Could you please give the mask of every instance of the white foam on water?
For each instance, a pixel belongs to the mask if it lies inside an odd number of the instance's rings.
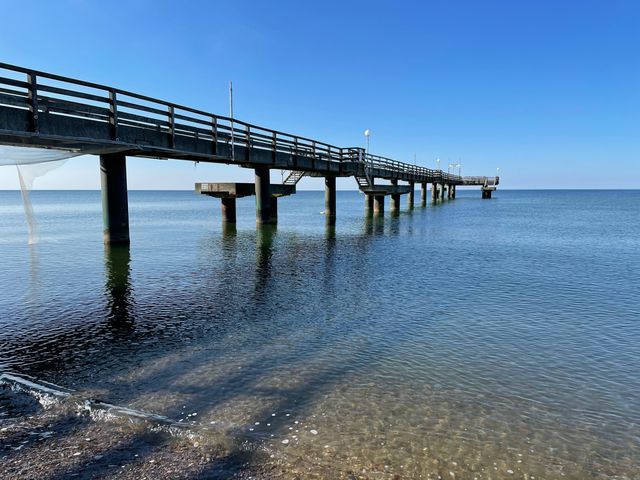
[[[111,422],[127,420],[133,423],[148,424],[151,431],[167,433],[173,437],[186,438],[190,440],[201,439],[208,437],[207,433],[211,433],[210,427],[202,425],[181,423],[165,416],[117,405],[94,399],[81,398],[77,392],[46,382],[37,381],[9,373],[2,373],[0,377],[0,387],[5,387],[13,392],[30,395],[35,399],[46,409],[66,401],[73,406],[79,414],[87,415],[91,420],[101,422]],[[231,425],[223,421],[210,422],[210,424],[218,424],[221,432],[233,431],[238,432],[242,431],[235,425]],[[239,441],[247,441],[240,436]]]
[[[16,376],[8,373],[0,374],[0,386],[7,386],[13,392],[25,393],[35,397],[44,409],[48,408],[58,403],[72,394],[61,387],[51,384],[40,384],[26,378]]]

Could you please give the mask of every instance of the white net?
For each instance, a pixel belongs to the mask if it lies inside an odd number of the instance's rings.
[[[78,152],[22,147],[0,146],[0,167],[11,167],[15,165],[17,171],[26,219],[29,231],[29,243],[32,244],[38,241],[37,223],[30,197],[30,192],[33,188],[34,182],[36,179],[45,175],[49,172],[62,166],[67,159],[80,155]]]

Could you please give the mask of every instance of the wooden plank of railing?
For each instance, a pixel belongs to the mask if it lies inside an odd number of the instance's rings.
[[[109,113],[108,108],[95,106],[63,99],[39,95],[38,97],[39,107],[43,109],[45,108],[49,111],[58,111],[74,115],[81,117],[89,114],[107,117]]]
[[[77,91],[61,88],[40,84],[38,86],[38,90],[72,97],[81,98],[98,102],[103,102],[105,103],[109,101],[110,98]]]
[[[0,104],[15,106],[24,108],[25,107],[29,107],[28,98],[27,100],[26,94],[21,96],[19,95],[6,95],[0,92]]]
[[[153,113],[164,117],[167,115],[167,111],[156,108],[137,104],[122,100],[118,100],[119,107],[130,108],[136,110],[141,110],[146,112]],[[116,92],[120,93],[117,89]]]
[[[170,133],[170,125],[171,125],[169,121],[138,115],[127,112],[119,111],[118,114],[118,120],[125,120],[139,124],[139,126],[147,125],[157,127],[167,127]]]
[[[0,84],[2,84],[23,88],[29,88],[29,86],[28,82],[26,82],[9,78],[0,76]]]
[[[174,110],[174,118],[177,120],[182,120],[207,126],[210,126],[212,122],[208,120],[205,120],[180,114],[181,113],[175,113],[175,107]]]
[[[17,96],[18,97],[22,97],[26,98],[27,96],[27,92],[23,92],[16,90],[5,88],[0,87],[0,93],[5,93],[11,95]]]

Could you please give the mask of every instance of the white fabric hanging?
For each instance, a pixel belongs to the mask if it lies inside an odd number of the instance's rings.
[[[29,194],[36,179],[45,175],[49,172],[62,166],[68,159],[82,154],[78,152],[48,149],[24,147],[0,146],[0,167],[6,167],[15,166],[17,170],[25,214],[29,231],[29,244],[37,243],[38,238],[37,231],[37,224]]]

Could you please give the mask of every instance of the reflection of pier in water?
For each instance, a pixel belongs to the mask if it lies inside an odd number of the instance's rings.
[[[134,307],[134,302],[131,289],[130,276],[130,267],[131,259],[130,250],[127,245],[105,245],[105,273],[106,277],[105,290],[108,308],[107,319],[109,323],[113,328],[114,333],[125,333],[133,328],[134,324],[132,312],[131,311]]]

